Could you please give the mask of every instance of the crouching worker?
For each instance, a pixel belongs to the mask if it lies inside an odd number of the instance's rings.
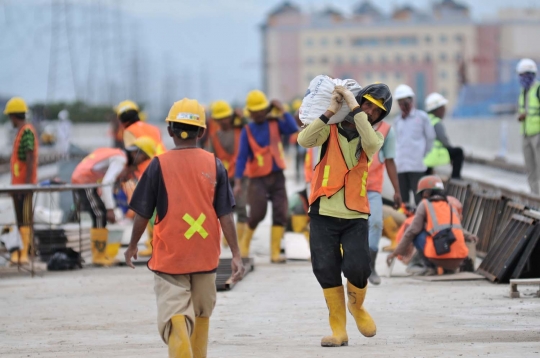
[[[366,338],[376,335],[376,324],[363,306],[366,294],[368,278],[371,274],[368,238],[368,217],[370,212],[367,191],[368,161],[382,147],[384,140],[382,134],[374,130],[372,126],[382,120],[390,111],[392,100],[391,93],[385,84],[374,84],[363,88],[356,97],[346,87],[336,86],[330,105],[326,112],[310,124],[299,134],[298,143],[307,148],[320,146],[320,159],[314,170],[309,200],[310,232],[310,246],[313,271],[322,288],[329,311],[329,320],[333,335],[322,338],[321,345],[327,347],[336,347],[349,345],[346,327],[345,293],[342,283],[342,271],[347,280],[348,308],[355,320],[359,330]],[[342,123],[328,125],[329,119],[340,109],[343,99],[352,111]]]
[[[406,255],[408,246],[413,243],[423,261],[426,268],[424,275],[435,275],[439,266],[446,273],[453,273],[457,271],[462,263],[468,256],[468,250],[465,240],[465,234],[461,225],[460,214],[450,202],[445,194],[443,182],[438,176],[430,175],[422,178],[418,185],[418,193],[423,199],[417,207],[414,218],[393,253],[389,254],[387,258],[388,265],[398,255]]]
[[[168,344],[170,357],[206,357],[209,322],[216,300],[216,289],[215,282],[221,247],[220,242],[220,225],[232,253],[232,278],[235,282],[243,277],[244,269],[237,240],[233,214],[235,202],[228,180],[227,173],[221,161],[211,153],[197,147],[197,141],[203,135],[206,124],[204,108],[195,100],[185,98],[173,104],[166,120],[169,124],[168,131],[175,144],[175,148],[153,159],[138,183],[129,206],[136,213],[130,245],[125,253],[126,264],[134,269],[131,259],[137,257],[137,244],[155,210],[157,214],[154,229],[153,252],[147,266],[154,272],[155,285],[154,289],[157,297],[158,329],[163,341]]]
[[[114,224],[115,220],[114,210],[116,206],[113,195],[113,185],[126,169],[136,170],[138,165],[152,157],[155,149],[149,147],[150,139],[146,137],[141,137],[133,142],[131,146],[124,150],[115,148],[99,148],[83,159],[77,166],[72,175],[72,184],[95,184],[100,183],[104,185],[101,189],[101,197],[96,189],[81,189],[74,191],[74,201],[82,210],[90,213],[92,220],[92,227],[90,234],[92,257],[93,264],[103,266],[109,266],[118,262],[107,254],[108,231],[106,227],[107,221]]]

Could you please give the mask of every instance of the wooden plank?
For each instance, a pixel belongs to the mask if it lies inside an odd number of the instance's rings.
[[[540,278],[533,278],[531,279],[512,279],[510,280],[510,284],[525,285],[540,285]]]
[[[430,282],[439,282],[460,281],[483,280],[487,279],[484,276],[470,272],[460,272],[455,274],[440,275],[434,276],[413,276],[412,278],[423,281]]]

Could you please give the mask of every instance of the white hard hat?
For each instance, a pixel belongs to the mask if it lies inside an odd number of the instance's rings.
[[[58,118],[62,120],[68,120],[69,118],[69,112],[65,109],[64,109],[60,111],[58,115]]]
[[[428,113],[440,107],[445,106],[448,102],[449,101],[440,94],[435,92],[428,95],[425,100],[425,109]]]
[[[528,72],[537,73],[537,67],[536,63],[532,60],[528,58],[524,58],[519,61],[516,67],[516,71],[518,74],[522,74]]]
[[[410,97],[414,97],[415,95],[411,87],[405,84],[399,84],[395,90],[394,95],[393,97],[397,100],[398,100]]]

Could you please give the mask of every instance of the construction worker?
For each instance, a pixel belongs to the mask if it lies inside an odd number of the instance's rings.
[[[39,145],[36,132],[34,128],[31,124],[26,122],[26,115],[28,108],[24,100],[19,97],[13,97],[7,102],[3,113],[8,116],[14,128],[18,130],[13,145],[10,164],[11,170],[11,185],[37,184],[37,172]],[[31,236],[31,226],[33,221],[32,200],[32,193],[14,193],[12,196],[18,226],[22,242],[22,249],[12,253],[11,258],[12,263],[17,263],[24,264],[28,263],[28,251],[30,246]]]
[[[215,282],[220,253],[220,224],[233,255],[232,264],[232,280],[236,281],[242,278],[244,270],[236,236],[233,213],[235,202],[223,163],[211,153],[197,147],[197,141],[203,135],[206,125],[204,108],[195,100],[186,98],[174,103],[167,117],[169,135],[173,138],[175,148],[153,159],[135,190],[130,206],[136,213],[130,245],[125,253],[126,264],[134,269],[131,259],[137,257],[137,244],[151,216],[157,209],[157,218],[154,233],[154,252],[148,263],[148,268],[154,272],[158,317],[158,329],[163,340],[169,346],[169,357],[206,357],[208,339],[209,319],[216,303],[216,289]]]
[[[438,93],[434,92],[427,96],[425,102],[425,109],[428,113],[430,121],[433,126],[436,136],[432,149],[424,159],[424,163],[428,168],[426,172],[429,175],[433,174],[433,168],[451,163],[453,167],[451,177],[453,179],[461,179],[461,171],[464,160],[464,154],[462,148],[458,147],[454,147],[450,144],[443,122],[446,111],[446,107],[448,100]]]
[[[424,158],[431,150],[435,136],[435,132],[426,112],[414,108],[414,99],[415,95],[411,87],[402,83],[396,89],[394,93],[394,97],[398,102],[401,112],[396,118],[394,122],[394,127],[396,131],[396,155],[395,160],[398,174],[400,191],[403,202],[408,204],[410,200],[410,192],[416,193],[418,182],[425,174],[427,168],[424,163]],[[416,194],[415,199],[416,204],[420,202],[421,197]]]
[[[377,131],[382,134],[384,141],[382,148],[373,156],[369,165],[367,183],[367,190],[371,215],[368,220],[369,230],[369,245],[371,261],[371,274],[369,277],[369,282],[375,285],[379,285],[382,281],[376,271],[376,261],[379,248],[379,244],[383,229],[383,206],[382,193],[385,167],[394,190],[394,205],[398,208],[401,204],[401,196],[396,166],[394,161],[395,153],[395,134],[393,129],[389,124],[384,121],[380,121],[372,127]],[[386,113],[390,112],[392,102],[390,101],[387,109]]]
[[[244,173],[249,178],[248,193],[248,202],[250,209],[248,225],[240,241],[242,257],[248,257],[252,236],[258,225],[266,216],[268,199],[272,202],[271,257],[271,263],[284,263],[285,259],[280,256],[281,249],[280,244],[285,230],[288,208],[284,172],[286,166],[281,136],[281,134],[294,134],[298,129],[293,116],[286,112],[280,102],[276,100],[269,102],[264,93],[256,89],[248,93],[246,100],[246,107],[253,122],[246,125],[242,131],[240,142],[240,148],[235,171],[235,195],[239,194]],[[274,109],[275,117],[269,117]]]
[[[141,120],[138,106],[135,102],[128,100],[120,102],[116,108],[116,112],[121,124],[124,129],[123,133],[124,147],[130,147],[136,139],[143,136],[151,138],[156,144],[156,155],[160,155],[166,151],[166,148],[162,142],[161,133],[158,127]],[[141,163],[136,173],[136,174],[139,179],[149,163],[149,161],[145,163]]]
[[[537,69],[536,63],[532,59],[524,58],[518,62],[516,69],[519,76],[519,81],[522,88],[519,98],[519,115],[518,119],[521,124],[521,133],[523,136],[523,150],[525,162],[525,167],[527,168],[529,185],[533,194],[540,195],[540,82],[536,79]]]
[[[355,98],[351,91],[341,86],[336,86],[327,111],[301,131],[298,138],[299,144],[307,148],[321,146],[318,164],[314,170],[309,199],[310,233],[310,248],[313,271],[323,291],[329,311],[329,320],[333,335],[324,337],[321,342],[321,346],[336,347],[348,345],[348,336],[346,330],[345,295],[342,283],[342,272],[347,279],[348,309],[353,316],[360,332],[367,337],[376,335],[376,325],[363,306],[370,274],[370,257],[368,241],[368,217],[370,212],[367,191],[368,163],[373,156],[383,145],[383,136],[372,127],[386,116],[391,105],[392,97],[389,88],[383,84],[373,84],[363,88]],[[327,124],[330,119],[341,107],[342,101],[346,102],[351,111],[344,121],[338,124]]]
[[[241,113],[235,113],[229,104],[226,101],[220,100],[213,103],[211,112],[212,118],[218,124],[219,129],[210,135],[210,151],[214,153],[218,159],[220,159],[228,173],[229,180],[232,180],[233,189],[235,184],[234,179],[235,175],[236,159],[238,155],[240,140],[243,124]],[[236,229],[238,237],[242,236],[246,228],[248,219],[246,206],[247,196],[247,178],[243,177],[241,181],[242,188],[235,198],[236,205],[235,210],[237,217]],[[226,245],[226,239],[222,242]]]
[[[106,227],[107,221],[111,223],[116,222],[114,211],[116,206],[113,195],[113,184],[128,170],[134,171],[139,164],[155,156],[155,143],[149,137],[142,137],[135,140],[132,145],[124,150],[113,148],[98,148],[82,160],[75,169],[72,175],[72,184],[93,184],[100,183],[104,185],[101,189],[101,197],[96,189],[81,189],[74,191],[74,202],[80,206],[82,211],[88,211],[92,219],[92,228],[89,233],[92,246],[92,263],[101,266],[109,266],[116,263],[113,257],[108,257],[107,252],[108,231]]]
[[[437,268],[441,267],[446,273],[454,273],[468,256],[468,250],[463,229],[461,225],[460,213],[450,203],[444,191],[443,181],[436,175],[422,177],[418,184],[418,194],[422,195],[423,199],[416,209],[415,215],[394,252],[388,255],[387,260],[389,264],[396,256],[407,254],[407,247],[413,242],[427,269],[421,275],[437,275]]]

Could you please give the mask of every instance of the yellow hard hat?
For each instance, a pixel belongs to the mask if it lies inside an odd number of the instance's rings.
[[[233,110],[229,104],[225,101],[223,100],[219,100],[215,102],[214,102],[211,107],[211,117],[216,120],[218,120],[223,119],[232,115],[233,114]]]
[[[147,116],[148,117],[147,113],[143,111],[144,112],[140,112],[139,115],[139,119],[144,122],[148,121],[147,120]]]
[[[383,101],[382,99],[376,99],[370,94],[366,94],[362,97],[368,100],[376,105],[385,111],[387,111],[386,107],[384,106]]]
[[[131,151],[135,150],[139,150],[143,151],[151,160],[156,154],[156,143],[153,139],[149,137],[144,136],[136,139],[130,147],[126,148],[126,150]]]
[[[199,127],[206,128],[206,117],[204,108],[197,100],[185,98],[181,100],[174,103],[170,110],[168,115],[166,119],[167,122],[173,122],[182,123]]]
[[[3,113],[7,115],[15,113],[25,113],[29,110],[24,100],[20,97],[12,97],[6,104],[6,105],[5,109]]]
[[[269,103],[266,96],[262,91],[258,90],[253,90],[248,93],[246,100],[246,107],[249,111],[254,112],[260,111],[265,109],[269,107]]]
[[[119,116],[123,113],[130,110],[134,110],[138,112],[140,110],[139,109],[138,105],[134,102],[130,100],[126,100],[121,102],[117,105],[115,109],[118,116]]]
[[[292,108],[294,112],[298,111],[302,104],[302,100],[300,99],[295,99],[292,103]]]

